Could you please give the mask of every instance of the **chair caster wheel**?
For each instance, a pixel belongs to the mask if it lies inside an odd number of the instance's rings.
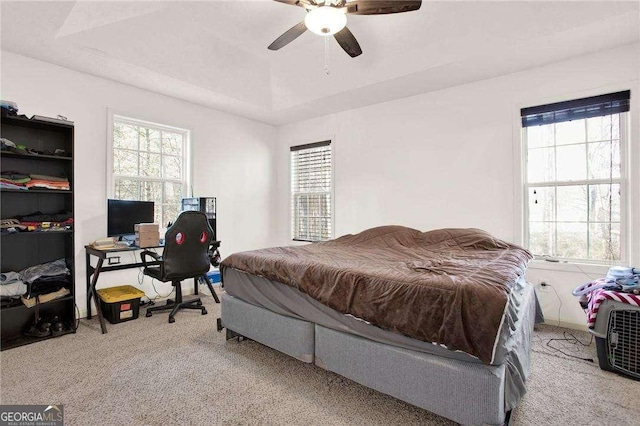
[[[206,315],[208,313],[206,309],[203,308],[201,312],[201,315]]]
[[[171,316],[168,318],[168,322],[170,323],[174,323],[175,322],[175,318]]]
[[[147,311],[145,315],[146,317],[150,317],[152,316],[152,312],[148,311]]]

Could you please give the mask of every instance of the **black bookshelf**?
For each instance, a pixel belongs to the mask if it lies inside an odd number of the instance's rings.
[[[74,212],[73,179],[73,166],[74,130],[73,125],[28,119],[23,117],[1,117],[0,135],[33,151],[27,152],[0,151],[0,164],[3,171],[14,171],[26,174],[35,174],[68,177],[71,190],[49,190],[45,189],[25,190],[0,189],[0,215],[2,219],[12,218],[19,215],[25,215],[40,211],[45,214],[53,214],[65,209]],[[71,281],[69,287],[71,295],[39,305],[39,315],[45,321],[57,316],[65,325],[74,326],[76,318],[75,296],[74,231],[67,230],[8,233],[4,229],[0,236],[0,267],[2,272],[23,270],[27,267],[59,259],[64,258],[71,273]],[[60,333],[43,337],[31,337],[24,334],[33,322],[35,317],[35,308],[29,308],[22,303],[0,309],[0,349],[4,350],[72,333],[73,329]],[[63,150],[60,155],[54,154],[57,150]]]

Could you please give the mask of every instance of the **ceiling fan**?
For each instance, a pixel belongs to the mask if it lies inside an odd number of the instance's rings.
[[[317,35],[328,36],[333,35],[336,40],[346,53],[353,57],[359,56],[362,52],[359,44],[351,32],[346,26],[347,20],[346,14],[357,15],[373,15],[399,13],[417,10],[421,7],[422,0],[355,0],[351,1],[343,0],[273,0],[282,3],[302,7],[307,11],[304,21],[297,24],[283,34],[267,47],[271,50],[277,50],[285,46],[301,35],[308,29]]]

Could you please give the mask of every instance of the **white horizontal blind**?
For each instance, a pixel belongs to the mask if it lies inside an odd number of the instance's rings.
[[[321,241],[330,239],[332,235],[332,178],[331,141],[324,141],[316,143],[291,147],[291,202],[292,234],[294,240],[311,241]]]

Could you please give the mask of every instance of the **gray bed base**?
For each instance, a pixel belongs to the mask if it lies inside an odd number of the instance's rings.
[[[375,342],[368,339],[326,328],[310,322],[281,315],[250,304],[228,295],[222,295],[220,328],[227,327],[227,337],[244,336],[298,359],[336,373],[361,384],[462,424],[501,424],[508,422],[510,413],[505,412],[504,406],[505,382],[505,365],[493,366],[456,360]]]

